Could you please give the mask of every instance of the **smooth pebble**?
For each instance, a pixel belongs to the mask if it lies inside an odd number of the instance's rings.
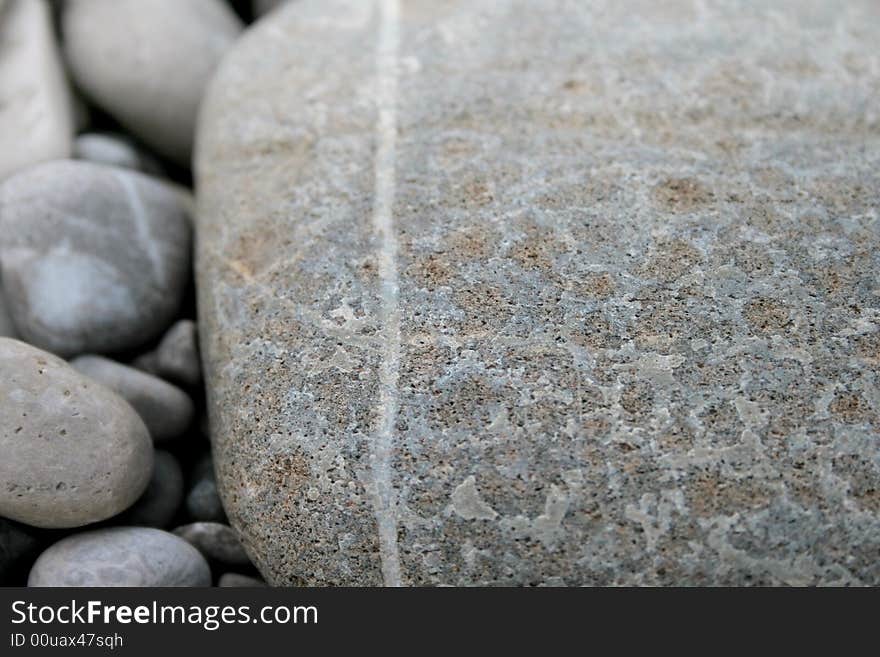
[[[185,201],[179,189],[135,171],[80,161],[63,160],[35,166],[6,180],[0,187],[0,257],[3,284],[9,308],[21,336],[28,342],[64,357],[86,352],[109,352],[136,347],[161,334],[176,314],[189,276],[191,229]]]
[[[66,57],[72,74],[79,87],[97,104],[159,153],[184,166],[189,165],[198,110],[205,87],[220,60],[242,29],[241,22],[225,2],[218,0],[150,0],[70,0],[66,5],[62,22]]]
[[[132,141],[123,135],[96,133],[86,133],[77,137],[74,143],[73,154],[76,159],[89,161],[95,163],[137,170],[152,175],[160,176],[163,172],[161,166],[156,159],[140,150]]]
[[[136,527],[114,527],[75,534],[56,543],[41,554],[31,569],[28,585],[34,587],[205,587],[211,584],[210,568],[202,555],[186,541],[168,532],[152,528]]]
[[[194,321],[185,319],[177,321],[166,333],[157,350],[157,366],[160,376],[190,386],[197,385],[201,379],[201,366],[199,357],[197,335],[197,327]]]
[[[0,127],[0,180],[30,165],[49,160],[68,157],[71,151],[74,131],[74,118],[72,101],[55,38],[48,4],[43,0],[7,0],[0,10],[0,42],[2,49],[0,60]]]
[[[154,441],[160,442],[179,437],[189,428],[194,414],[193,402],[184,391],[159,378],[101,356],[93,355],[83,355],[72,360],[71,364],[76,370],[113,390],[129,402],[141,417],[148,428]]]
[[[191,518],[198,521],[224,521],[226,516],[213,474],[196,481],[188,493],[186,499],[186,509]]]
[[[144,491],[152,474],[153,450],[148,431],[142,420],[126,401],[112,391],[84,376],[53,355],[13,339],[0,338],[0,485],[0,515],[37,527],[54,528],[77,527],[114,516],[132,505]]]

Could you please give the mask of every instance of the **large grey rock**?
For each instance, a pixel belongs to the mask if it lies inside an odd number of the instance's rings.
[[[119,396],[77,372],[59,358],[15,340],[0,337],[0,499],[0,516],[38,527],[74,527],[103,520],[119,513],[133,504],[148,485],[153,466],[153,449],[147,429],[132,408]]]
[[[41,554],[31,569],[28,585],[34,587],[178,587],[211,586],[211,576],[208,564],[198,551],[185,541],[170,533],[156,529],[137,527],[115,527],[76,534],[57,542]]]
[[[61,160],[36,166],[9,178],[0,187],[0,258],[2,281],[11,313],[24,340],[65,357],[89,351],[103,353],[137,346],[159,335],[172,320],[184,292],[189,271],[191,231],[185,200],[179,189],[133,171],[86,162]]]
[[[257,24],[223,63],[204,104],[198,155],[200,324],[219,486],[232,523],[269,583],[352,584],[880,584],[880,390],[877,379],[880,317],[877,191],[880,181],[880,77],[873,46],[880,38],[880,13],[875,2],[598,2],[486,0],[432,3],[299,0]]]
[[[50,9],[45,0],[7,0],[0,8],[0,127],[0,180],[19,170],[36,163],[70,156],[74,130],[73,107],[52,27]]]
[[[218,63],[242,28],[239,20],[223,0],[149,0],[68,0],[63,17],[65,51],[72,74],[80,88],[98,104],[159,153],[186,167],[189,163],[199,105],[205,88]]]
[[[72,360],[71,364],[75,369],[117,393],[127,401],[139,414],[149,430],[154,441],[161,442],[179,437],[184,434],[191,424],[194,412],[193,402],[184,391],[157,377],[100,356],[84,355]]]

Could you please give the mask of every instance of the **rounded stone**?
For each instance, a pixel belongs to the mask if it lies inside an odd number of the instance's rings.
[[[49,6],[45,0],[7,0],[0,14],[0,43],[4,44],[0,63],[0,87],[2,94],[0,105],[0,180],[35,163],[68,157],[71,151],[74,129],[73,104],[55,38]]]
[[[74,143],[73,154],[76,159],[89,161],[94,163],[136,170],[152,175],[162,175],[162,168],[155,159],[139,150],[131,140],[122,135],[95,133],[86,133],[78,136]]]
[[[114,391],[127,401],[141,416],[155,442],[160,442],[179,437],[187,431],[193,419],[194,407],[189,395],[182,390],[159,378],[101,356],[91,355],[82,355],[71,361],[71,367]]]
[[[214,521],[218,522],[226,520],[226,516],[214,477],[211,475],[197,480],[188,493],[186,499],[186,509],[191,518],[198,521]]]
[[[153,473],[147,488],[135,504],[117,520],[116,524],[162,528],[166,528],[173,521],[183,502],[184,480],[182,470],[176,457],[169,452],[157,450],[154,456],[154,466]]]
[[[878,112],[880,17],[875,2],[834,0],[694,3],[467,0],[432,2],[330,0],[290,3],[257,22],[224,60],[203,103],[197,143],[199,325],[218,485],[231,521],[269,584],[428,585],[880,584],[878,329],[880,142]]]
[[[9,307],[21,336],[30,343],[66,357],[85,352],[106,352],[134,348],[159,335],[171,321],[183,296],[189,271],[191,229],[183,196],[176,188],[133,171],[79,161],[57,161],[35,166],[6,180],[0,187],[0,257],[2,280]]]
[[[229,525],[213,522],[196,522],[176,528],[173,533],[187,541],[199,550],[207,559],[228,565],[244,565],[249,564],[250,560],[236,533]]]
[[[118,395],[77,372],[61,359],[16,340],[0,337],[0,511],[0,515],[32,526],[48,528],[77,527],[109,518],[131,506],[145,490],[152,472],[153,450],[148,431],[136,412]]]
[[[197,324],[191,320],[179,320],[168,330],[157,348],[157,368],[162,377],[190,386],[196,386],[201,381],[201,366],[198,348]]]
[[[154,350],[153,350],[140,354],[131,361],[130,366],[153,376],[159,377],[158,356],[157,352]]]
[[[200,553],[187,542],[170,533],[153,528],[131,527],[116,527],[79,533],[59,541],[43,552],[34,564],[29,575],[28,585],[32,587],[205,587],[211,584],[210,568]]]
[[[92,100],[159,153],[183,166],[188,166],[200,102],[206,85],[220,59],[240,33],[242,25],[230,8],[222,0],[150,0],[70,0],[65,6],[62,23],[66,56],[72,74],[78,85]]]

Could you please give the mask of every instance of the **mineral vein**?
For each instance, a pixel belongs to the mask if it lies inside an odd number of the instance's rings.
[[[371,463],[375,493],[374,502],[384,583],[388,586],[401,586],[401,580],[397,528],[396,497],[392,481],[392,462],[396,418],[398,410],[398,383],[401,340],[397,259],[398,246],[394,226],[393,207],[395,194],[399,29],[399,0],[378,0],[380,15],[377,54],[377,109],[374,204],[372,219],[373,228],[378,244],[378,262],[383,340],[383,351],[379,372],[378,429],[372,445]]]

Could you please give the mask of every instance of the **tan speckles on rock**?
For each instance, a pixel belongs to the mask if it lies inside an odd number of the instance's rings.
[[[837,392],[829,406],[829,409],[834,416],[847,424],[864,423],[869,422],[874,423],[878,419],[874,411],[862,395],[856,392],[842,390]]]
[[[871,515],[876,400],[870,333],[877,321],[876,190],[880,148],[870,120],[877,71],[846,54],[867,51],[880,33],[880,21],[867,0],[839,3],[705,3],[696,20],[693,2],[584,3],[483,0],[401,4],[398,32],[378,20],[396,0],[301,0],[266,18],[225,62],[204,105],[198,158],[200,307],[219,482],[233,522],[269,583],[459,585],[876,583],[880,524]],[[251,254],[235,256],[256,278],[248,282],[215,257],[244,236],[263,228]],[[400,36],[398,66],[389,65],[388,34]],[[400,576],[388,577],[388,555],[396,542]],[[260,146],[277,135],[278,147],[261,154]]]
[[[775,299],[767,297],[760,297],[748,301],[743,310],[743,315],[749,325],[755,332],[763,334],[771,334],[784,331],[791,322],[791,313],[784,303]]]
[[[673,177],[665,180],[657,184],[653,190],[653,198],[662,210],[676,213],[691,212],[702,208],[714,200],[714,193],[696,178],[686,177]]]

